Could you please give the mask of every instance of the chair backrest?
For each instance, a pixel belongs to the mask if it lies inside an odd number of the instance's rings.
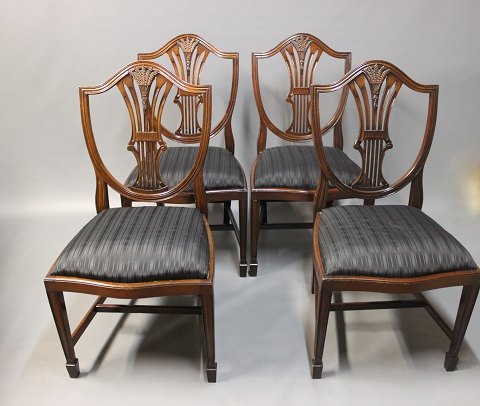
[[[310,86],[313,82],[316,68],[321,56],[325,54],[329,56],[343,61],[344,69],[342,75],[348,72],[351,68],[351,52],[338,52],[332,49],[313,35],[302,33],[291,36],[280,43],[270,51],[258,53],[252,53],[252,75],[254,94],[260,118],[260,130],[257,148],[257,154],[266,148],[267,127],[272,133],[285,140],[297,142],[302,141],[312,140],[312,131],[309,117],[310,105]],[[292,122],[285,131],[278,128],[267,114],[262,98],[258,64],[259,59],[271,58],[280,53],[284,60],[290,77],[290,89],[286,101],[292,110]],[[341,126],[341,115],[346,103],[347,91],[341,97],[336,112],[335,117],[340,119],[335,122],[331,120],[325,125],[324,133],[328,132],[333,126],[338,125],[333,144],[338,148],[342,148]]]
[[[317,192],[315,207],[317,211],[325,207],[327,194],[328,182],[351,196],[366,200],[375,199],[391,195],[411,183],[409,204],[421,208],[423,199],[422,184],[422,172],[433,138],[436,120],[438,97],[438,85],[423,85],[414,81],[393,64],[378,59],[364,63],[346,74],[341,80],[329,85],[311,85],[312,107],[312,120],[314,140],[321,167],[321,176]],[[353,148],[359,152],[361,161],[361,172],[355,181],[349,185],[342,182],[333,172],[329,166],[324,152],[320,122],[321,109],[319,99],[319,94],[348,89],[354,98],[359,117],[359,133]],[[397,179],[392,182],[387,181],[384,176],[383,165],[386,152],[394,147],[389,132],[389,122],[393,106],[403,84],[414,92],[428,94],[428,102],[427,115],[420,149],[410,167]],[[397,137],[396,142],[407,142],[406,138]]]
[[[206,61],[211,54],[226,61],[231,61],[232,77],[229,100],[226,109],[218,123],[211,128],[211,138],[224,129],[226,148],[234,153],[234,142],[231,123],[238,87],[239,69],[239,54],[235,52],[223,52],[215,47],[198,35],[192,34],[183,34],[174,38],[156,51],[148,53],[138,53],[138,60],[155,60],[167,54],[177,76],[188,83],[200,86],[202,72]],[[161,132],[168,138],[185,143],[195,143],[199,141],[202,128],[197,119],[197,113],[198,97],[181,93],[176,93],[175,102],[179,107],[182,120],[180,126],[174,132],[164,127]]]
[[[97,181],[96,198],[97,212],[109,207],[107,185],[123,196],[134,201],[150,201],[163,202],[183,191],[190,184],[195,181],[194,189],[197,206],[204,212],[206,205],[202,190],[202,176],[196,176],[201,172],[208,147],[211,121],[211,86],[191,85],[180,79],[163,67],[151,61],[136,61],[124,67],[104,83],[93,87],[83,87],[79,88],[82,124],[88,151],[94,167]],[[194,164],[184,179],[177,184],[168,186],[163,182],[159,169],[159,160],[162,153],[168,148],[162,137],[162,121],[165,103],[172,90],[183,95],[195,97],[202,106],[203,117],[202,122],[202,129],[199,135],[199,148]],[[131,133],[127,148],[135,157],[138,169],[138,175],[134,184],[128,186],[114,177],[105,165],[98,150],[92,126],[90,98],[108,91],[116,87],[120,92],[128,111],[131,127]]]

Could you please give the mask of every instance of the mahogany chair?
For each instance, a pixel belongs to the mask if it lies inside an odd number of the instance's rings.
[[[81,116],[86,144],[96,175],[96,204],[97,214],[69,243],[52,266],[45,278],[45,287],[66,360],[66,368],[71,378],[79,377],[79,364],[74,347],[96,314],[104,312],[197,314],[202,316],[205,339],[207,377],[209,382],[216,382],[216,370],[214,336],[213,280],[214,270],[214,251],[212,235],[207,222],[207,206],[203,188],[201,173],[209,142],[211,114],[211,86],[191,85],[181,80],[160,65],[149,61],[137,61],[126,66],[100,86],[80,88]],[[198,97],[203,106],[202,130],[198,135],[199,144],[190,169],[176,185],[166,185],[159,170],[158,161],[168,150],[161,133],[163,113],[167,97],[176,91],[187,97]],[[97,137],[93,130],[90,105],[92,97],[114,90],[118,89],[126,105],[131,125],[131,135],[127,147],[137,161],[138,175],[132,185],[126,185],[119,181],[106,166],[99,151]],[[194,181],[195,207],[155,206],[109,208],[108,186],[130,200],[148,202],[164,202],[179,194]],[[94,303],[72,334],[70,326],[63,292],[74,292],[98,296]],[[165,296],[180,296],[191,295],[199,298],[199,304],[194,306],[177,306],[137,305],[133,303],[138,299]],[[130,304],[105,303],[107,298],[130,299]]]
[[[232,129],[232,117],[238,88],[239,66],[239,53],[221,51],[196,34],[185,34],[175,37],[155,52],[138,54],[138,60],[158,60],[163,56],[170,61],[177,76],[190,84],[200,84],[203,70],[210,54],[223,61],[223,69],[231,69],[232,75],[229,100],[219,122],[212,126],[210,137],[213,137],[223,131],[225,147],[209,146],[203,173],[206,192],[208,202],[224,202],[223,224],[210,224],[211,230],[233,230],[240,248],[239,272],[242,277],[246,276],[248,266],[246,258],[247,212],[248,191],[244,171],[234,155],[235,146]],[[162,135],[172,140],[186,144],[198,143],[202,129],[197,119],[199,99],[195,96],[188,96],[179,92],[174,100],[181,112],[181,125],[175,131],[162,126]],[[196,151],[195,147],[184,147],[178,146],[169,149],[160,160],[166,184],[174,183],[185,174],[192,163]],[[170,201],[170,203],[193,203],[193,189],[190,187]],[[237,200],[239,207],[239,221],[237,222],[231,209],[231,201]],[[137,169],[134,169],[127,182],[135,180]],[[124,205],[129,206],[131,202],[123,198]],[[231,68],[226,67],[231,64]]]
[[[480,284],[480,270],[467,250],[450,234],[421,210],[423,201],[422,174],[433,138],[437,112],[438,86],[418,84],[391,63],[375,60],[360,65],[334,84],[312,86],[312,108],[314,140],[321,167],[321,173],[315,201],[316,213],[313,243],[315,278],[316,322],[313,367],[313,378],[321,378],[323,366],[322,358],[328,319],[330,311],[418,307],[424,307],[451,340],[444,365],[447,372],[456,369],[459,352],[478,293]],[[352,184],[347,184],[335,174],[324,148],[319,121],[319,94],[349,89],[355,101],[359,116],[359,133],[354,145],[361,158],[361,172]],[[388,168],[384,163],[395,147],[402,149],[402,143],[411,142],[405,135],[394,137],[389,130],[392,108],[402,87],[421,97],[428,97],[425,126],[419,127],[423,135],[420,148],[411,165],[400,177],[390,180],[385,179]],[[451,286],[462,286],[463,290],[453,331],[440,317],[421,292]],[[408,205],[355,205],[327,207],[329,183],[333,183],[338,189],[355,197],[369,201],[389,196],[410,185]],[[412,300],[344,303],[331,302],[332,295],[344,291],[379,292],[397,294],[413,294]]]
[[[312,139],[311,125],[309,120],[310,98],[310,86],[313,82],[316,68],[321,56],[343,64],[343,72],[339,72],[338,78],[351,69],[351,54],[347,52],[336,52],[311,34],[295,34],[286,39],[268,52],[252,53],[252,76],[254,93],[260,121],[260,126],[257,144],[257,157],[254,162],[251,172],[251,256],[249,272],[250,276],[256,276],[258,267],[257,252],[260,229],[301,228],[311,228],[313,223],[269,223],[267,217],[267,202],[293,202],[312,201],[319,177],[319,166],[313,145],[295,145]],[[283,59],[286,64],[290,80],[290,89],[286,99],[287,105],[291,108],[292,116],[291,125],[285,130],[280,129],[268,115],[262,96],[259,68],[259,60],[277,57],[279,61]],[[334,117],[323,128],[324,135],[333,129],[333,147],[326,147],[327,155],[337,174],[348,182],[353,181],[361,170],[343,151],[342,122],[341,118],[347,99],[346,90],[340,98]],[[279,138],[294,144],[266,148],[268,130]],[[334,200],[346,197],[342,191],[331,187],[329,199]]]

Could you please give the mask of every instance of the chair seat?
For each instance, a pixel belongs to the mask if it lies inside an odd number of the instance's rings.
[[[207,153],[204,165],[204,186],[207,191],[212,190],[246,189],[245,179],[242,168],[238,161],[232,153],[225,148],[217,147],[209,147]],[[199,147],[169,147],[162,155],[160,159],[160,173],[163,180],[169,186],[178,184],[187,174],[192,167]],[[137,177],[137,167],[128,176],[126,184],[131,186],[135,181]],[[193,186],[191,185],[185,190],[188,192],[193,192]]]
[[[101,212],[90,221],[73,239],[62,252],[55,265],[52,274],[59,276],[72,276],[114,282],[144,282],[160,280],[203,279],[207,278],[209,265],[209,249],[208,238],[202,215],[197,209],[185,207],[158,207],[147,206],[143,207],[107,209]]]
[[[333,275],[387,277],[413,277],[451,271],[476,269],[478,267],[469,253],[455,238],[419,209],[408,206],[340,206],[322,210],[320,217],[319,238],[320,251],[326,275]]]
[[[254,175],[254,188],[281,188],[304,189],[309,190],[316,189],[320,173],[319,165],[315,150],[313,146],[306,146],[291,145],[268,148],[261,153],[258,157]],[[359,166],[355,163],[342,151],[336,148],[330,147],[325,147],[326,156],[329,164],[336,175],[343,183],[350,184],[356,179],[360,172]]]

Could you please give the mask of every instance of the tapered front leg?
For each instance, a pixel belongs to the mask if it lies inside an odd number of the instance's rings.
[[[444,367],[446,371],[451,371],[455,370],[458,362],[458,356],[469,322],[479,291],[479,286],[464,286],[462,292],[452,337],[449,349],[445,357]]]
[[[66,360],[66,368],[71,378],[77,378],[80,373],[78,360],[75,355],[74,347],[65,304],[63,292],[53,291],[49,291],[47,287],[47,294],[52,312]]]
[[[326,334],[332,295],[332,291],[326,288],[324,284],[320,284],[320,288],[316,287],[316,315],[314,349],[314,356],[312,368],[312,378],[317,379],[321,378],[323,367],[323,354]]]
[[[206,361],[206,373],[208,382],[216,382],[217,364],[215,361],[215,342],[214,319],[214,307],[213,290],[209,293],[205,294],[201,296],[202,304],[202,316],[205,339]]]

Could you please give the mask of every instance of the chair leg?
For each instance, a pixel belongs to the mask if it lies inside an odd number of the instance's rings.
[[[226,201],[225,203],[224,201],[223,219],[223,224],[226,225],[230,224],[230,220],[229,213],[228,211],[231,206],[231,201]]]
[[[260,206],[259,201],[251,199],[251,214],[250,212],[251,219],[251,238],[250,257],[251,255],[249,270],[249,276],[257,276],[257,272],[258,264],[257,260],[258,238],[260,229],[259,224],[259,218]]]
[[[325,288],[324,284],[322,284],[319,289],[317,285],[316,292],[316,300],[315,298],[316,310],[315,337],[314,342],[314,358],[312,361],[312,378],[317,379],[321,378],[323,367],[323,354],[326,334],[332,295],[332,291]]]
[[[77,378],[80,373],[78,360],[76,357],[74,349],[74,345],[69,324],[63,292],[51,291],[47,290],[47,294],[50,305],[58,333],[66,360],[66,368],[71,378]]]
[[[205,339],[206,359],[206,373],[208,382],[216,382],[217,364],[215,361],[215,343],[214,320],[214,306],[213,289],[212,291],[201,296],[202,304],[202,316]]]
[[[317,320],[318,314],[318,307],[319,295],[316,293],[319,292],[320,286],[319,288],[318,282],[316,278],[315,274],[313,275],[312,286],[312,290],[313,294],[315,294],[314,298],[315,302],[314,306],[315,310],[315,320]]]
[[[446,371],[451,371],[455,370],[459,359],[458,356],[467,328],[479,291],[479,286],[464,286],[462,292],[452,337],[449,349],[445,357],[444,367]]]
[[[262,201],[261,204],[261,210],[262,216],[261,220],[262,224],[264,224],[268,223],[268,218],[267,203],[266,201]]]
[[[313,264],[312,268],[312,272],[311,287],[311,294],[314,294],[315,292],[316,275],[315,274],[315,267]]]
[[[248,194],[246,194],[246,199],[239,199],[239,221],[240,243],[240,268],[239,266],[240,277],[246,277],[248,266],[246,257],[247,245],[247,233],[248,203]]]
[[[344,311],[335,311],[336,327],[337,335],[339,358],[340,362],[344,363],[348,362],[347,355],[347,344],[346,337],[345,318]],[[342,291],[335,291],[333,294],[333,299],[334,303],[343,303]]]
[[[121,206],[124,207],[132,207],[132,201],[126,197],[122,195],[120,196],[121,200]]]

